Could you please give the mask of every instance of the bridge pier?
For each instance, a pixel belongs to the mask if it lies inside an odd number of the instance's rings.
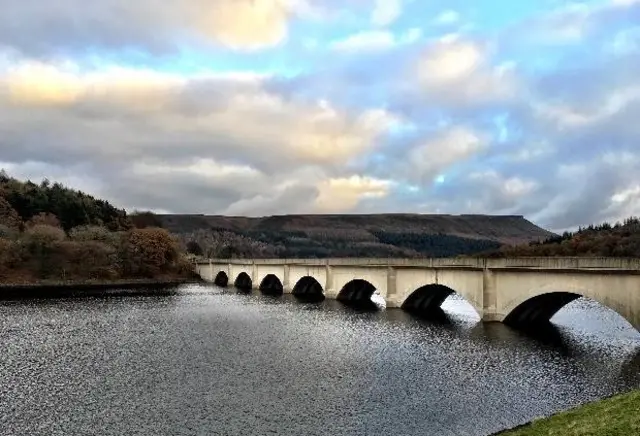
[[[492,322],[501,321],[501,317],[497,312],[497,292],[495,276],[493,272],[488,268],[483,268],[483,274],[482,313],[480,313],[481,320],[487,322]]]
[[[387,281],[385,301],[387,308],[399,308],[401,304],[397,302],[398,297],[397,294],[397,276],[396,269],[391,266],[387,268]]]

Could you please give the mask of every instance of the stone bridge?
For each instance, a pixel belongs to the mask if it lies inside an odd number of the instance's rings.
[[[454,292],[465,298],[477,311],[482,320],[504,322],[515,327],[525,327],[545,323],[566,304],[582,296],[592,299],[614,310],[640,331],[640,259],[604,258],[563,258],[537,257],[493,259],[473,258],[382,259],[370,258],[318,259],[213,259],[196,263],[198,272],[204,280],[213,282],[220,286],[233,285],[241,289],[258,289],[265,293],[276,294],[288,293],[307,298],[334,298],[347,303],[369,302],[374,292],[380,293],[388,308],[402,308],[408,311],[425,315],[438,310],[445,299]]]

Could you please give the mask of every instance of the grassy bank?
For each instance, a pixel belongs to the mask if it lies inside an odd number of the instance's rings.
[[[555,415],[551,417],[534,421],[529,424],[510,430],[498,433],[501,436],[625,436],[640,435],[640,390],[636,390],[629,393],[616,396],[582,406],[572,410]]]

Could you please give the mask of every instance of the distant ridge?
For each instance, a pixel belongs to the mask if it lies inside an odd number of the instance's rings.
[[[231,232],[243,238],[268,245],[267,252],[276,253],[282,256],[358,256],[369,253],[372,257],[389,256],[448,256],[477,253],[504,245],[525,244],[534,241],[541,241],[557,235],[530,222],[521,215],[441,214],[422,214],[388,213],[384,214],[318,214],[276,215],[261,217],[251,217],[193,214],[173,214],[157,215],[163,226],[172,232],[183,235],[184,240],[201,240],[203,233]]]
[[[194,214],[174,214],[158,215],[164,226],[173,232],[183,233],[201,229],[213,229],[239,231],[258,231],[262,230],[301,231],[325,229],[329,230],[378,231],[428,234],[444,234],[476,239],[487,239],[506,244],[519,244],[549,238],[557,235],[534,224],[521,215],[443,214],[424,214],[389,213],[385,214],[313,214],[275,215],[260,217],[252,217]]]

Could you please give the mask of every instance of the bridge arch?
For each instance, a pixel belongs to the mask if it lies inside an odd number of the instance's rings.
[[[377,308],[377,305],[372,300],[372,296],[376,291],[376,287],[368,281],[363,279],[355,279],[346,283],[336,297],[337,300],[348,305],[366,308]]]
[[[303,300],[320,301],[325,299],[324,291],[322,285],[318,281],[318,280],[311,276],[305,276],[300,278],[293,288],[292,293],[295,297]]]
[[[434,314],[440,314],[442,311],[441,306],[448,297],[455,294],[460,295],[464,298],[462,294],[458,293],[453,289],[447,286],[440,284],[433,283],[419,287],[407,296],[405,300],[400,304],[401,309],[413,314],[423,316],[428,316]],[[472,302],[469,301],[465,298],[468,304],[473,307],[477,314],[481,314]]]
[[[241,272],[236,278],[234,282],[234,286],[238,289],[245,291],[248,291],[252,289],[252,280],[250,276],[245,272]]]
[[[284,290],[283,284],[279,278],[274,274],[269,274],[264,277],[259,286],[259,290],[264,294],[268,295],[279,296],[283,294]]]
[[[512,300],[503,309],[504,317],[502,321],[506,324],[516,328],[529,328],[547,324],[556,313],[569,303],[581,297],[586,297],[614,311],[634,327],[640,331],[640,314],[631,307],[630,302],[611,297],[605,293],[598,293],[588,289],[575,289],[564,291],[552,291],[544,289],[533,293],[528,293]]]
[[[215,285],[221,287],[226,287],[228,286],[229,278],[226,272],[224,271],[219,271],[215,277],[214,282]]]

